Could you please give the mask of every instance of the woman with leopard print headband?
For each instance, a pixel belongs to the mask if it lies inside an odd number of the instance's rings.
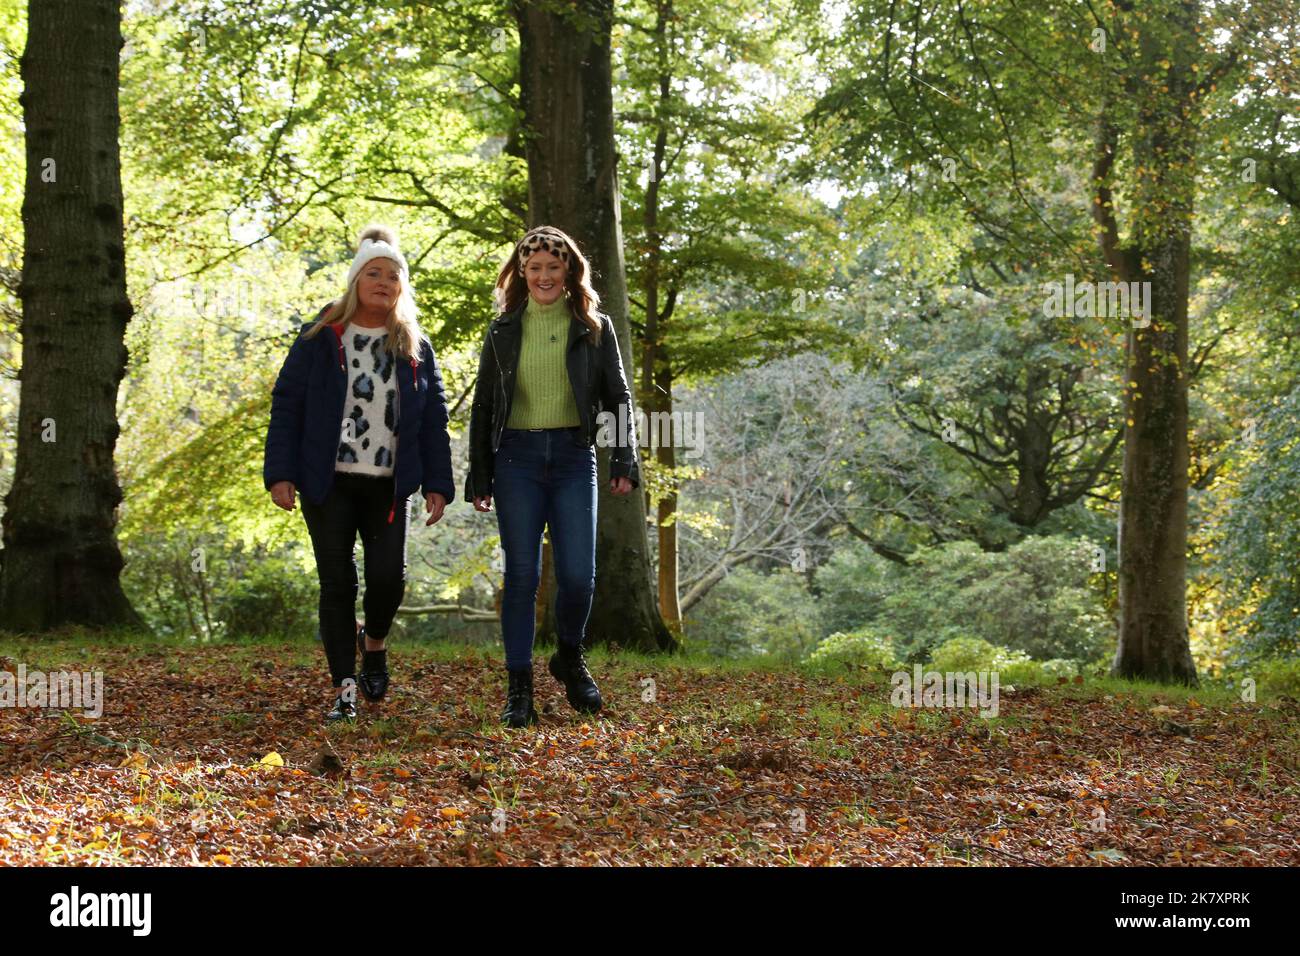
[[[582,644],[594,594],[597,503],[597,430],[614,422],[609,489],[612,495],[628,495],[640,482],[631,398],[610,317],[598,311],[599,297],[590,284],[590,264],[571,237],[553,226],[538,226],[521,238],[499,274],[494,292],[498,314],[487,330],[481,353],[470,428],[470,468],[465,495],[478,512],[491,512],[494,493],[505,568],[501,620],[508,684],[503,723],[517,728],[534,722],[532,657],[543,526],[549,527],[557,586],[555,609],[558,649],[549,662],[549,671],[564,687],[569,704],[581,713],[599,712],[603,700],[585,662]]]

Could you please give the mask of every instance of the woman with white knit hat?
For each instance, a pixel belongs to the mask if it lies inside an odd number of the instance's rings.
[[[429,516],[425,526],[436,523],[455,494],[443,383],[431,343],[419,326],[407,265],[392,229],[376,225],[363,231],[347,277],[346,292],[300,328],[274,386],[264,465],[264,483],[276,506],[293,511],[296,490],[302,491],[302,509],[312,542],[320,585],[320,633],[330,671],[332,707],[326,720],[355,718],[355,687],[372,703],[384,699],[389,683],[385,642],[405,590],[406,544],[410,495],[419,487]],[[359,531],[365,556],[364,625],[354,617],[358,583],[353,547]],[[357,650],[363,652],[359,681],[356,666]]]

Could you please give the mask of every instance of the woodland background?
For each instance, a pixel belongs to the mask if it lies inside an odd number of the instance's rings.
[[[1109,669],[1122,627],[1118,539],[1126,435],[1159,440],[1180,426],[1132,422],[1141,398],[1123,318],[1049,318],[1041,307],[1044,283],[1112,277],[1164,220],[1186,224],[1186,623],[1195,676],[1295,683],[1300,538],[1297,217],[1300,200],[1294,7],[1277,1],[1212,4],[882,2],[634,2],[552,5],[556,18],[608,13],[612,129],[628,308],[619,329],[639,408],[691,415],[703,432],[697,453],[645,449],[646,592],[661,621],[627,638],[629,648],[804,660],[820,656],[886,664],[954,660],[1058,676]],[[463,482],[468,401],[496,269],[549,188],[529,179],[528,137],[577,137],[570,115],[521,102],[521,33],[511,7],[491,2],[132,0],[123,6],[119,96],[128,355],[116,401],[117,526],[128,603],[153,633],[211,641],[258,635],[311,639],[317,582],[303,520],[274,508],[259,479],[271,386],[295,327],[338,293],[358,227],[375,218],[398,227],[448,388],[458,486]],[[458,499],[435,529],[414,526],[401,636],[491,644],[500,578],[494,521]],[[0,492],[10,492],[17,454],[25,150],[20,59],[27,37],[27,4],[0,2],[0,114],[7,127],[0,198]],[[1197,132],[1171,176],[1143,167],[1143,136],[1191,103]],[[1179,494],[1177,473],[1166,468],[1132,484],[1133,508],[1158,513]],[[1166,577],[1177,547],[1130,565]]]
[[[553,0],[507,4],[490,0],[0,0],[0,692],[22,668],[104,675],[102,717],[37,704],[0,707],[0,863],[113,865],[568,864],[1293,865],[1298,846],[1300,546],[1300,130],[1297,10],[1285,0],[732,0]],[[502,729],[496,522],[458,499],[433,529],[412,523],[407,594],[393,642],[391,695],[346,726],[323,727],[325,666],[314,633],[317,582],[302,516],[275,509],[260,480],[271,387],[298,324],[338,294],[359,228],[376,219],[398,227],[448,390],[458,487],[464,480],[467,408],[497,269],[527,226],[553,223],[584,243],[641,409],[687,416],[698,446],[643,448],[644,495],[601,496],[590,661],[607,703],[597,720],[574,715],[546,675],[538,683],[539,728]],[[1001,675],[999,712],[895,705],[890,683],[914,667]],[[1046,290],[1068,281],[1150,283],[1149,318],[1045,309]],[[539,637],[550,632],[543,587]]]

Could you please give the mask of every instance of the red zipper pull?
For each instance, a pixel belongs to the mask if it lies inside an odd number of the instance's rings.
[[[395,513],[395,497],[394,502],[390,510],[389,517],[388,515],[387,523],[391,524],[393,520]]]

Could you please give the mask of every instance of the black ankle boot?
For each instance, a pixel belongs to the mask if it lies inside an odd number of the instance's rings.
[[[533,705],[533,675],[531,665],[526,669],[518,670],[508,669],[508,690],[506,707],[502,715],[502,722],[511,727],[521,727],[537,723],[537,715]]]
[[[361,652],[361,665],[358,675],[358,684],[365,698],[372,703],[381,701],[385,697],[389,684],[389,673],[386,666],[386,651],[368,651],[365,647],[365,629],[363,624],[358,630],[358,645]]]
[[[549,667],[550,673],[565,686],[567,700],[574,709],[583,713],[597,713],[601,708],[603,703],[599,690],[587,668],[581,644],[572,645],[559,641],[557,652],[550,658]]]

